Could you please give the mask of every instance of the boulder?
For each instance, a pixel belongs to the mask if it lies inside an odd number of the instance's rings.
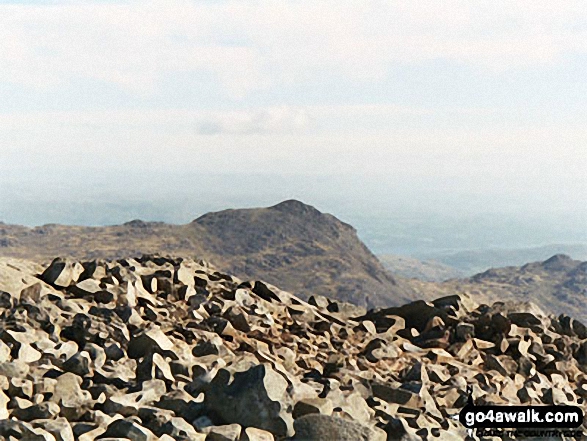
[[[374,428],[355,422],[333,416],[314,414],[309,414],[297,419],[294,424],[295,434],[292,440],[307,441],[336,440],[339,441],[385,441],[387,438],[386,433],[379,429]]]
[[[216,413],[227,423],[235,423],[245,427],[252,426],[269,431],[279,436],[289,436],[293,434],[293,420],[291,414],[287,411],[290,400],[286,392],[288,386],[287,381],[267,364],[260,364],[245,371],[235,373],[233,381],[229,384],[225,383],[225,379],[231,375],[227,371],[225,375],[219,373],[206,393],[204,404]]]
[[[49,284],[59,288],[64,288],[68,287],[73,283],[77,281],[80,275],[84,272],[84,268],[80,263],[72,261],[66,259],[56,258],[51,263],[40,276],[41,280]]]

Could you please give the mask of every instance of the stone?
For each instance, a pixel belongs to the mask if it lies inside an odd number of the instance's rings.
[[[72,428],[70,424],[66,418],[61,417],[53,420],[38,420],[33,422],[33,426],[43,427],[42,428],[54,437],[56,441],[74,441],[75,437]]]
[[[341,411],[345,413],[349,416],[355,421],[362,422],[366,422],[370,420],[371,414],[372,411],[360,394],[355,392],[344,397],[343,401],[339,403],[337,407],[341,409]]]
[[[104,407],[105,412],[112,414],[113,413],[119,414],[126,417],[137,415],[141,407],[150,406],[160,399],[162,395],[166,393],[166,386],[163,380],[155,380],[143,381],[141,390],[131,393],[119,393],[111,395],[105,400]]]
[[[125,354],[121,347],[119,343],[115,342],[114,342],[106,346],[104,350],[107,360],[115,361],[119,360],[125,356]]]
[[[30,370],[29,365],[25,362],[18,360],[10,362],[6,362],[0,363],[0,375],[9,378],[25,378],[28,374]]]
[[[77,281],[78,277],[84,272],[83,266],[78,263],[58,258],[53,260],[47,269],[40,276],[41,280],[51,285],[62,288],[70,286],[73,282]]]
[[[293,418],[296,419],[307,414],[313,413],[317,413],[327,415],[331,415],[333,411],[334,407],[332,402],[327,398],[307,398],[299,401],[295,403],[292,414]]]
[[[374,383],[371,385],[374,397],[379,398],[390,403],[394,403],[408,407],[417,408],[421,406],[421,400],[419,395],[407,389],[402,388],[380,383]]]
[[[475,325],[468,323],[461,322],[456,326],[456,330],[455,334],[458,341],[466,341],[471,338],[475,336]]]
[[[158,438],[150,431],[135,421],[126,419],[117,419],[109,424],[101,439],[110,437],[118,439],[125,438],[134,441],[153,441]]]
[[[7,419],[8,419],[9,415],[8,409],[7,406],[10,400],[10,398],[5,394],[3,390],[0,389],[0,421]]]
[[[11,416],[20,420],[29,422],[33,420],[50,419],[56,416],[60,413],[60,407],[56,403],[50,402],[44,402],[39,404],[35,404],[25,408],[12,409]]]
[[[272,433],[264,430],[259,429],[252,427],[247,427],[241,437],[241,441],[274,441],[274,437]]]
[[[477,306],[471,296],[460,295],[369,311],[317,295],[309,302],[261,281],[242,282],[202,262],[180,258],[145,256],[114,261],[54,261],[52,269],[17,262],[13,268],[0,260],[0,439],[93,440],[221,440],[325,439],[385,439],[396,440],[465,439],[466,431],[453,419],[468,401],[468,387],[476,404],[520,405],[571,404],[587,410],[586,330],[583,324],[567,316],[551,317],[530,304],[503,302]],[[148,223],[138,223],[133,228],[150,228]],[[35,275],[44,273],[51,286]]]
[[[114,299],[114,294],[110,292],[102,287],[102,283],[98,280],[92,279],[87,279],[73,285],[69,287],[69,291],[75,296],[80,297],[90,297],[98,303],[111,303]]]
[[[397,358],[400,353],[398,349],[395,344],[387,342],[384,340],[379,338],[375,338],[369,342],[363,350],[363,355],[364,353],[366,359],[373,363],[386,358]]]
[[[237,441],[241,438],[241,434],[242,430],[241,426],[237,424],[228,424],[230,425],[214,426],[210,426],[206,427],[201,431],[207,434],[206,441]]]
[[[58,377],[55,386],[54,393],[50,399],[61,407],[61,414],[69,419],[76,419],[87,410],[88,407],[92,405],[92,398],[90,393],[82,389],[81,386],[83,381],[82,378],[72,373],[65,373]]]
[[[103,427],[96,427],[96,428],[89,431],[85,432],[78,437],[78,441],[93,441],[97,439],[105,440],[103,439],[105,438],[98,438],[100,437],[105,433],[107,429]],[[122,438],[125,439],[129,439],[127,438]]]
[[[18,352],[18,360],[28,364],[33,363],[41,359],[42,355],[40,351],[37,350],[30,345],[25,343],[26,344],[22,344]]]
[[[351,441],[385,441],[387,438],[385,432],[351,421],[333,416],[314,414],[309,414],[295,420],[294,424],[295,432],[293,440],[315,441],[324,440]]]
[[[286,412],[289,400],[286,390],[288,385],[285,379],[266,364],[260,364],[244,372],[235,372],[233,381],[228,385],[217,375],[205,397],[205,404],[223,418],[223,420],[239,424],[246,427],[252,426],[269,431],[279,436],[290,436],[293,431],[293,420],[290,414]]]
[[[37,428],[28,423],[15,420],[5,420],[0,422],[0,439],[6,439],[10,441],[17,439],[36,441],[55,441],[55,437],[41,428]]]
[[[162,432],[170,436],[174,439],[178,439],[199,440],[203,440],[207,439],[206,434],[197,432],[192,424],[187,423],[183,418],[174,417],[162,427]]]
[[[83,352],[78,352],[68,359],[62,364],[62,370],[73,373],[81,377],[88,376],[93,374],[92,364],[92,360],[90,356],[86,351],[81,351]]]
[[[172,341],[163,333],[159,327],[155,325],[149,329],[137,335],[132,337],[128,347],[128,357],[136,359],[152,354],[156,352],[160,354],[172,350],[174,346]]]

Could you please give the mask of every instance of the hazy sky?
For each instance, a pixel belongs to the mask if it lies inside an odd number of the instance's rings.
[[[338,176],[366,198],[403,192],[405,199],[428,193],[440,205],[458,196],[519,208],[587,212],[587,10],[583,1],[341,1],[299,0],[293,1],[151,0],[129,1],[0,1],[0,171],[7,198],[6,182],[22,182],[48,190],[108,179],[110,186],[125,185],[127,176],[191,176],[198,173],[290,175],[302,185],[305,176]],[[280,188],[268,182],[254,188],[280,197]],[[323,190],[305,182],[303,197]],[[284,197],[292,196],[291,185],[282,191]]]

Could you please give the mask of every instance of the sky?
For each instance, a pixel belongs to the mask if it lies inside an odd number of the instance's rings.
[[[252,0],[0,1],[0,218],[17,223],[40,222],[43,212],[24,218],[15,207],[28,201],[96,200],[100,198],[141,201],[209,196],[207,206],[266,203],[295,196],[335,211],[345,201],[376,209],[379,203],[397,210],[479,210],[514,213],[567,213],[587,225],[587,9],[582,1],[430,1]],[[80,219],[62,212],[59,221]]]

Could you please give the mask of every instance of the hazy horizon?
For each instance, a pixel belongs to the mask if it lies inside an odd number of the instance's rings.
[[[94,226],[121,224],[134,219],[185,224],[207,212],[235,208],[247,208],[271,206],[286,199],[298,199],[353,225],[370,249],[377,254],[396,254],[422,258],[433,258],[444,253],[468,250],[533,248],[548,245],[568,245],[587,244],[587,234],[583,215],[562,210],[526,211],[522,214],[513,207],[480,199],[474,195],[458,196],[436,200],[440,193],[422,192],[419,197],[405,198],[405,191],[391,192],[374,189],[365,192],[365,182],[347,182],[336,177],[265,175],[206,175],[177,177],[151,174],[147,180],[125,176],[123,187],[111,180],[81,184],[81,177],[71,176],[68,186],[48,182],[45,186],[24,188],[12,183],[13,190],[0,198],[0,221],[33,226],[55,223]],[[567,252],[564,246],[552,252]],[[575,255],[571,257],[584,258],[584,254]]]
[[[370,246],[416,252],[429,244],[433,248],[513,247],[587,242],[587,90],[583,79],[587,71],[587,12],[580,1],[451,2],[287,2],[216,0],[83,1],[0,0],[0,203],[0,221],[30,225],[61,223],[93,225],[116,224],[136,218],[184,223],[210,210],[270,205],[294,197],[352,223]]]

